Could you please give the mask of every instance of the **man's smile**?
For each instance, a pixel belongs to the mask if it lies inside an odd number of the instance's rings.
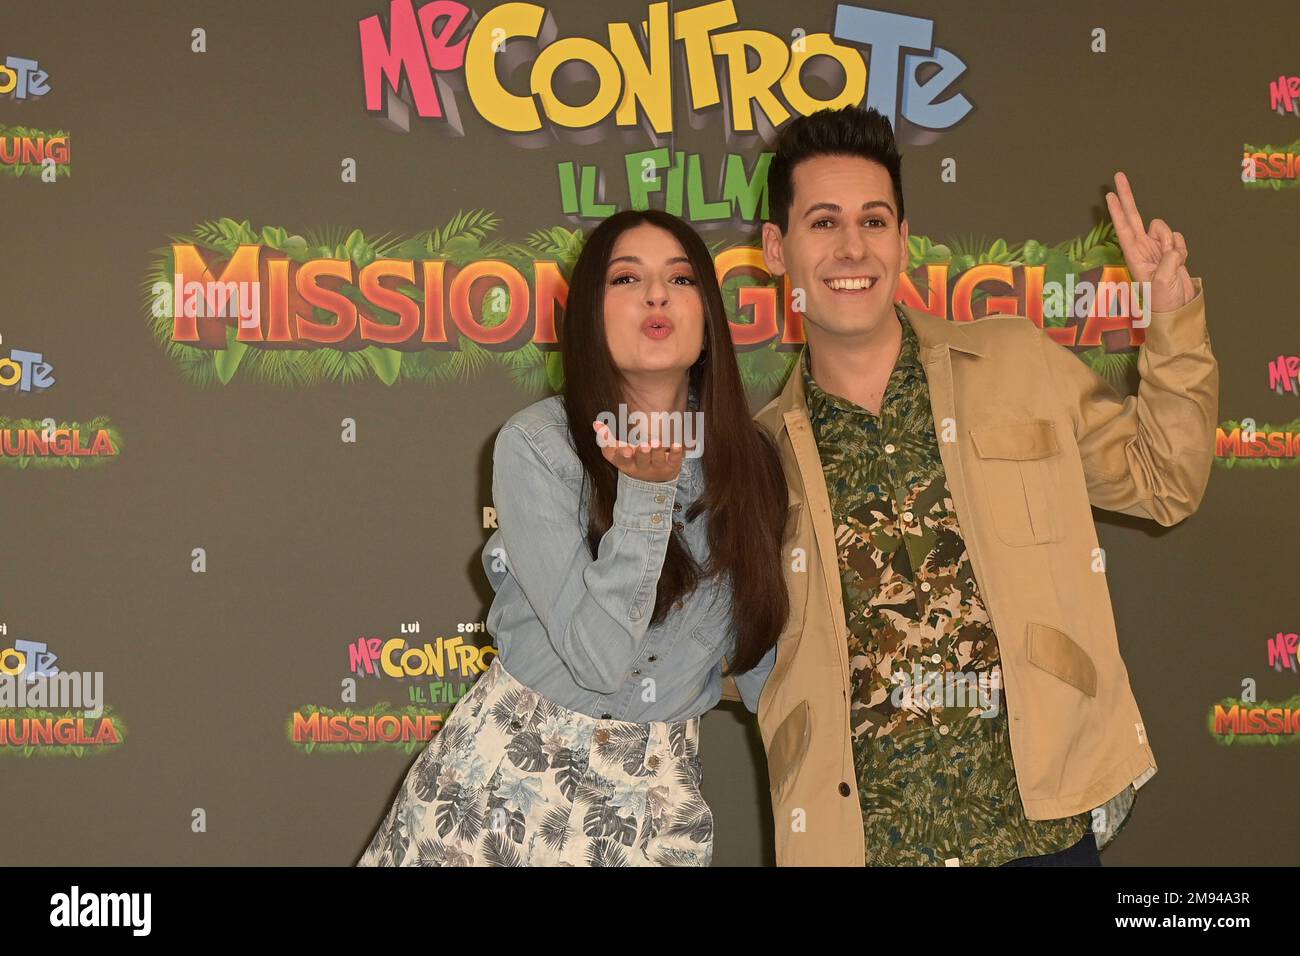
[[[866,276],[855,276],[851,277],[839,277],[824,279],[824,284],[834,292],[851,294],[869,291],[878,282],[878,277]]]

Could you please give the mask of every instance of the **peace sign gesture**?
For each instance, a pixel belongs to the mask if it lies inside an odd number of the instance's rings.
[[[1194,298],[1196,291],[1185,265],[1188,252],[1182,233],[1172,231],[1162,219],[1152,219],[1149,230],[1144,227],[1127,178],[1122,171],[1115,174],[1116,192],[1107,192],[1106,201],[1126,263],[1135,282],[1150,282],[1151,301],[1145,305],[1147,313],[1172,311]]]

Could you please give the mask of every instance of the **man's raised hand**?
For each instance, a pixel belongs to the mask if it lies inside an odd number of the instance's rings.
[[[1153,219],[1147,230],[1138,211],[1128,179],[1122,171],[1115,174],[1116,192],[1107,192],[1106,201],[1128,269],[1134,281],[1150,283],[1151,301],[1146,306],[1147,313],[1173,311],[1196,296],[1195,288],[1185,265],[1188,253],[1183,234],[1173,231],[1162,219]]]

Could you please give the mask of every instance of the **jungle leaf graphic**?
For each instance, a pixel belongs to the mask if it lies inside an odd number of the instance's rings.
[[[529,342],[514,349],[486,347],[461,334],[446,346],[408,352],[370,344],[359,350],[312,346],[296,349],[265,349],[236,340],[237,329],[227,328],[227,349],[216,350],[171,340],[170,304],[159,315],[154,300],[168,300],[175,277],[171,246],[156,249],[141,287],[151,334],[188,381],[203,387],[229,383],[239,378],[287,388],[331,382],[350,383],[373,377],[391,387],[408,381],[434,385],[467,382],[497,364],[516,387],[528,394],[564,391],[563,366],[559,351]],[[535,261],[554,260],[567,275],[584,243],[583,231],[556,226],[534,230],[522,244],[491,238],[500,221],[492,210],[460,210],[445,225],[410,236],[387,234],[371,238],[361,230],[328,225],[293,234],[283,227],[224,217],[199,223],[189,235],[170,236],[174,243],[192,243],[217,258],[215,269],[241,245],[260,243],[301,263],[315,257],[346,258],[359,267],[380,258],[441,258],[461,266],[486,258],[500,258],[514,266],[530,283],[535,281]],[[950,286],[965,270],[984,264],[1043,266],[1045,281],[1063,282],[1067,272],[1081,273],[1100,265],[1122,263],[1111,222],[1101,222],[1084,236],[1050,246],[1032,238],[1014,246],[999,238],[964,236],[939,243],[926,236],[909,236],[909,268],[920,269],[929,264],[948,264]],[[752,392],[774,393],[788,377],[798,350],[771,340],[761,347],[737,349],[736,358],[744,387]],[[738,273],[728,277],[721,287],[729,318],[738,323],[754,322],[754,316],[738,306],[741,289],[764,286],[762,279]],[[1122,381],[1133,361],[1130,352],[1078,354],[1110,381]],[[476,320],[489,329],[507,320],[511,304],[508,294],[486,295]],[[398,315],[368,301],[355,284],[342,284],[338,292],[369,311],[379,323],[396,324]],[[404,283],[396,287],[404,296],[423,303],[423,285]],[[312,319],[327,324],[336,321],[331,313],[315,307]],[[982,302],[991,293],[983,286],[974,292],[974,302]],[[1046,317],[1045,325],[1064,326],[1070,319]],[[708,245],[716,253],[729,244],[717,239]]]
[[[1136,368],[1138,353],[1135,351],[1109,353],[1099,346],[1076,355],[1111,384],[1120,392],[1126,387],[1129,371]]]
[[[233,376],[248,348],[247,344],[237,339],[237,329],[230,325],[227,329],[227,349],[220,351],[214,352],[215,371],[222,384],[227,384]]]
[[[362,356],[369,362],[375,373],[385,385],[394,385],[398,378],[403,352],[393,349],[370,346],[361,351]]]

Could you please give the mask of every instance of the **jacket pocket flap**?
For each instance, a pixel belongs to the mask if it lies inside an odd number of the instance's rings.
[[[1027,648],[1029,661],[1043,670],[1074,686],[1091,697],[1095,697],[1097,690],[1097,678],[1095,666],[1086,651],[1062,631],[1044,624],[1029,622]]]
[[[723,645],[724,641],[729,641],[732,636],[728,630],[723,628],[697,627],[691,630],[692,637],[697,643],[706,648],[711,652],[715,652]]]
[[[987,426],[970,431],[978,455],[983,458],[1022,460],[1040,459],[1057,454],[1059,449],[1054,422],[1040,419],[1030,421]]]
[[[774,797],[779,797],[793,777],[806,754],[811,737],[810,715],[806,700],[801,700],[783,720],[774,733],[767,748],[767,758]]]

